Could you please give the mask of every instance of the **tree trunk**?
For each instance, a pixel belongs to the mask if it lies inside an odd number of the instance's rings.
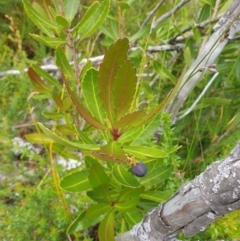
[[[229,212],[240,209],[240,142],[238,142],[231,154],[223,160],[215,162],[208,167],[204,172],[191,181],[185,184],[166,202],[159,204],[159,206],[147,213],[142,222],[134,226],[131,231],[116,237],[116,241],[170,241],[177,240],[176,237],[178,233],[182,231],[185,237],[190,237],[201,231],[204,231],[210,224]]]

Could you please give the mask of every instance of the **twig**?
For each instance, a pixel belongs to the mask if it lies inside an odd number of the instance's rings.
[[[163,0],[159,2],[155,7],[149,14],[143,23],[142,22],[141,28],[143,28],[152,17],[154,15],[164,2],[166,0]]]
[[[185,38],[181,36],[183,35],[183,34],[191,30],[192,30],[193,26],[190,26],[186,28],[181,31],[182,32],[178,34],[168,40],[168,43],[171,44],[176,41],[180,42],[179,41],[179,37],[182,37],[180,41],[181,41]],[[194,24],[194,27],[199,28],[204,28],[206,25],[217,22],[220,19],[221,15],[218,16],[214,18],[210,19],[209,19],[197,24]]]
[[[152,29],[156,28],[157,26],[158,25],[163,21],[175,13],[182,7],[191,0],[182,0],[181,2],[168,12],[163,15],[155,21],[152,25]]]

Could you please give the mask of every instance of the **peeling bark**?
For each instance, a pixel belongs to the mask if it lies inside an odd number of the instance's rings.
[[[206,168],[207,169],[193,180],[185,184],[167,201],[158,205],[159,206],[147,213],[142,222],[134,226],[131,231],[116,237],[116,241],[173,241],[178,239],[176,237],[181,230],[186,237],[190,237],[201,231],[203,231],[212,223],[227,213],[240,209],[240,140],[228,157],[220,161],[215,162]]]

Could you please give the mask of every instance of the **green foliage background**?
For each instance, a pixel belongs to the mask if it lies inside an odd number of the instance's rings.
[[[75,220],[80,210],[85,210],[92,202],[90,198],[85,195],[67,194],[56,187],[57,177],[62,177],[66,175],[66,171],[61,167],[53,163],[47,146],[41,154],[34,153],[26,148],[17,156],[12,153],[17,148],[12,146],[12,138],[16,136],[24,137],[38,129],[36,122],[46,123],[49,119],[41,113],[55,108],[47,95],[39,95],[35,93],[27,75],[23,70],[33,64],[40,65],[45,56],[54,56],[53,49],[33,39],[28,33],[42,34],[40,30],[36,28],[26,15],[21,1],[8,1],[0,4],[0,51],[1,55],[0,60],[1,71],[19,68],[21,75],[6,75],[0,79],[0,121],[0,143],[1,147],[0,152],[2,167],[0,171],[1,176],[0,209],[0,238],[8,240],[65,240],[69,237],[73,240],[96,240],[96,226],[91,227],[85,232],[74,232],[67,237],[66,232],[71,220]],[[110,10],[104,24],[86,38],[76,42],[76,48],[81,54],[80,58],[100,55],[106,52],[106,48],[119,39],[125,37],[129,38],[131,45],[139,46],[140,50],[130,53],[129,57],[134,64],[138,73],[148,73],[148,77],[140,78],[139,97],[136,102],[140,108],[149,111],[156,107],[164,98],[175,84],[185,67],[190,65],[196,56],[203,39],[211,34],[213,25],[207,25],[204,29],[193,28],[191,34],[184,35],[184,41],[186,45],[183,51],[163,51],[155,53],[147,53],[146,48],[150,45],[167,44],[167,40],[179,33],[184,27],[192,26],[194,22],[201,22],[212,17],[213,12],[216,1],[212,0],[195,3],[190,3],[192,8],[184,7],[178,12],[163,22],[149,34],[149,27],[144,32],[139,31],[140,27],[149,12],[155,5],[156,1],[122,1],[112,0]],[[174,192],[183,183],[199,174],[212,162],[220,159],[227,155],[239,138],[239,86],[240,69],[239,52],[239,44],[237,40],[228,44],[217,61],[217,70],[221,73],[194,110],[187,116],[179,121],[172,127],[167,116],[163,116],[164,130],[159,140],[161,148],[167,151],[177,145],[182,147],[177,152],[168,156],[163,162],[174,165],[174,174],[158,186],[157,190]],[[195,236],[192,240],[214,240],[219,239],[230,240],[234,238],[239,238],[239,211],[226,216],[212,225],[204,232]],[[183,108],[183,112],[194,102],[213,74],[208,73],[191,94]],[[131,221],[117,213],[115,228],[116,233],[127,231],[131,226]],[[93,1],[81,1],[80,13],[73,19],[73,23],[78,23]],[[143,217],[146,210],[156,206],[156,202],[143,203],[135,214],[136,219]],[[156,18],[173,8],[179,1],[169,1],[156,12]],[[218,12],[224,11],[229,1],[222,0]],[[102,141],[100,134],[91,134],[91,139]],[[147,146],[155,146],[150,137],[146,141]],[[78,168],[68,173],[82,170]],[[72,133],[64,130],[67,135]]]

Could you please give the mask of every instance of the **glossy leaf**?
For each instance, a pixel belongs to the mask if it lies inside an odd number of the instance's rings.
[[[145,186],[148,185],[153,185],[158,184],[164,181],[170,177],[174,169],[172,165],[169,165],[167,166],[163,164],[163,165],[156,167],[145,176],[144,177],[140,179],[141,184]]]
[[[93,3],[86,13],[80,21],[76,26],[73,31],[74,35],[78,34],[80,35],[80,39],[82,40],[91,35],[97,30],[99,29],[99,28],[104,22],[107,16],[109,9],[110,4],[110,0],[104,0],[100,6],[98,2]]]
[[[66,146],[72,148],[77,148],[85,150],[96,150],[100,149],[100,147],[96,145],[92,144],[83,144],[76,142],[69,141],[62,138],[61,138],[52,132],[47,128],[45,127],[40,123],[38,123],[38,124],[41,129],[45,134],[47,136],[53,140],[55,142],[64,146]]]
[[[114,211],[112,211],[108,213],[101,222],[98,231],[98,236],[100,240],[101,241],[114,241]]]
[[[77,127],[76,126],[75,124],[74,127],[74,128],[76,132],[77,133],[79,138],[81,139],[83,143],[90,144],[94,144],[94,142],[90,139],[89,138],[86,133],[82,131]]]
[[[66,87],[69,95],[71,98],[72,102],[76,108],[79,114],[90,124],[94,127],[98,129],[105,130],[107,129],[107,127],[103,125],[91,115],[91,114],[79,101],[77,97],[73,91],[70,88],[66,82]]]
[[[126,160],[126,155],[125,153],[120,146],[118,142],[114,141],[113,141],[108,144],[108,145],[101,147],[99,151],[97,151],[91,152],[92,155],[100,159],[101,160],[109,161],[117,163],[125,162]]]
[[[113,170],[112,174],[114,179],[120,184],[124,186],[136,188],[140,186],[140,184],[136,178],[122,167],[121,165],[115,165],[113,169]]]
[[[35,34],[30,34],[31,36],[39,42],[41,42],[43,44],[52,48],[54,48],[58,47],[63,44],[67,44],[67,41],[59,38],[55,38],[42,36]]]
[[[90,219],[95,219],[102,215],[104,215],[104,214],[112,209],[112,205],[111,207],[110,203],[97,203],[99,204],[95,204],[89,207],[86,213],[86,218],[92,220]]]
[[[110,201],[109,196],[110,198],[109,191],[109,186],[110,185],[106,184],[101,187],[108,191],[104,191],[103,193],[102,189],[99,189],[98,187],[91,190],[87,192],[87,196],[93,200],[94,201],[100,203],[106,203]]]
[[[92,68],[90,68],[86,73],[83,79],[82,84],[82,93],[86,104],[89,110],[93,116],[97,119],[103,124],[106,117],[104,109],[102,105],[101,100],[99,96],[98,77],[98,72],[96,69]]]
[[[143,126],[142,131],[138,133],[135,137],[135,139],[129,144],[132,145],[141,145],[147,138],[152,137],[153,134],[157,129],[160,125],[161,121],[161,115],[157,114],[151,120],[143,124]],[[144,117],[140,120],[141,122]]]
[[[55,18],[55,19],[59,26],[64,27],[62,28],[67,28],[69,25],[69,21],[68,23],[67,19],[60,15],[56,15]],[[70,0],[69,2],[71,2]]]
[[[62,0],[64,12],[64,17],[70,22],[72,21],[76,14],[79,8],[79,2],[81,1],[77,0],[70,0],[72,1],[66,0]]]
[[[34,8],[38,13],[40,12],[44,12],[45,15],[52,19],[51,12],[50,14],[49,8],[52,7],[53,7],[53,3],[52,0],[35,0],[32,4],[32,5]],[[37,5],[41,6],[40,7],[40,8],[36,6]]]
[[[29,67],[28,70],[28,75],[31,80],[33,84],[35,84],[39,91],[48,92],[50,91],[49,87],[41,80],[40,76],[36,73],[32,67]]]
[[[69,61],[68,61],[64,52],[61,48],[57,48],[56,51],[56,62],[57,66],[59,66],[64,74],[66,78],[73,80],[75,80],[75,75],[73,69],[69,63]]]
[[[114,103],[114,107],[116,115],[116,120],[119,120],[119,118],[123,117],[129,110],[135,94],[137,81],[136,74],[136,70],[130,60],[126,60],[119,68],[116,73],[116,77],[113,82],[113,88],[112,92]]]
[[[41,15],[32,7],[31,3],[27,0],[23,0],[24,9],[28,16],[37,27],[48,36],[50,37],[53,35],[52,30],[58,30],[58,26],[55,23],[51,22],[48,18]]]
[[[89,180],[92,186],[95,188],[105,184],[109,182],[109,178],[106,174],[104,168],[99,164],[95,164],[90,168],[89,173]]]
[[[158,191],[152,190],[154,191],[147,191],[141,194],[140,195],[141,198],[157,202],[158,203],[162,202],[168,199],[173,193],[174,192],[169,190],[165,191]]]
[[[139,200],[138,196],[133,198],[122,202],[118,202],[114,204],[114,208],[118,211],[122,212],[126,212],[130,211],[138,204]]]
[[[103,217],[102,215],[98,217],[97,218],[92,220],[86,219],[86,214],[87,210],[84,211],[78,215],[78,216],[71,224],[68,228],[67,230],[67,234],[71,234],[75,232],[81,231],[93,226],[101,221]]]
[[[42,77],[43,77],[46,82],[51,85],[54,86],[59,90],[63,87],[59,84],[58,80],[57,80],[54,78],[47,72],[42,69],[38,66],[36,65],[32,65],[33,70]]]
[[[138,223],[142,221],[142,217],[138,212],[136,209],[136,208],[132,209],[131,211],[124,213],[124,216],[127,221],[127,223],[131,226],[133,226]]]
[[[92,188],[88,179],[88,171],[84,170],[82,171],[76,172],[71,174],[64,177],[63,178],[60,183],[61,188],[62,188],[67,191],[73,192],[77,192],[86,191]]]
[[[140,126],[130,129],[126,131],[118,138],[118,142],[121,143],[125,143],[134,141],[137,137],[138,136],[139,136],[143,133],[144,129],[144,125],[143,125],[141,126]]]
[[[134,197],[138,197],[140,194],[144,192],[144,187],[142,186],[138,188],[134,188],[124,187],[123,188],[119,195],[118,202],[121,202]]]
[[[147,114],[143,111],[135,111],[135,112],[128,114],[121,118],[120,120],[113,124],[115,129],[122,128],[126,127],[126,128],[130,126],[134,126],[133,127],[138,125],[142,120],[142,118]]]
[[[120,39],[112,45],[109,48],[104,57],[102,64],[100,65],[99,72],[99,91],[100,97],[102,101],[103,106],[107,114],[107,116],[111,123],[113,123],[115,115],[114,102],[114,97],[113,93],[114,89],[114,83],[117,72],[117,71],[122,64],[127,58],[127,54],[129,46],[128,45],[128,41],[125,37],[125,39]]]
[[[27,134],[26,133],[25,138],[32,143],[37,144],[51,144],[49,143],[53,142],[51,138],[50,139],[47,135],[40,133],[30,133],[32,134]]]
[[[92,18],[96,13],[98,10],[99,6],[99,2],[95,1],[88,9],[87,11],[82,18],[74,28],[73,30],[73,34],[77,35],[76,34],[78,33],[79,34],[84,31],[83,30],[89,26],[91,26],[91,24],[94,24],[90,21],[94,18]]]
[[[90,168],[89,173],[89,180],[92,186],[100,191],[103,198],[110,203],[111,201],[110,195],[109,192],[110,192],[109,185],[109,178],[106,174],[104,169],[100,164],[96,163]]]
[[[142,146],[129,146],[122,149],[125,151],[131,155],[132,155],[138,158],[164,158],[168,156],[168,153],[167,153],[163,150],[159,148],[150,147]]]

